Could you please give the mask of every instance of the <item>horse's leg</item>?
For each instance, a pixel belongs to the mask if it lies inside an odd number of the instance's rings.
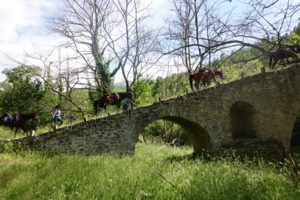
[[[220,84],[217,80],[215,76],[212,78],[212,79],[216,85],[216,86],[220,86]]]
[[[128,105],[128,114],[131,119],[132,104],[130,104],[130,110]]]
[[[194,85],[197,90],[199,90],[200,80],[195,80],[195,84]]]
[[[210,85],[210,81],[209,80],[205,80],[204,82],[203,80],[203,84],[206,88],[207,87]]]
[[[15,128],[14,131],[14,138],[16,138],[16,135],[19,129],[20,128]]]
[[[133,100],[130,104],[130,110],[133,110],[134,107]]]
[[[270,56],[268,66],[269,64],[269,67],[273,69],[272,62],[273,56]]]
[[[272,69],[274,69],[279,60],[278,58],[274,58]]]
[[[276,56],[272,56],[274,57],[270,58],[270,62],[272,70],[273,68],[274,70],[277,63],[279,60],[280,59]],[[272,62],[273,59],[273,64]]]

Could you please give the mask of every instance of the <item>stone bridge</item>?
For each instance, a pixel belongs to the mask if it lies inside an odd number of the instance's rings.
[[[232,143],[236,140],[251,139],[266,140],[270,139],[278,142],[288,152],[292,132],[296,117],[300,110],[300,64],[282,70],[268,73],[264,73],[211,88],[206,89],[156,103],[152,105],[133,109],[131,117],[122,113],[89,121],[30,138],[25,138],[9,141],[22,146],[49,152],[66,153],[81,153],[91,155],[106,152],[134,153],[135,145],[138,141],[139,135],[148,124],[158,119],[162,119],[174,122],[181,126],[190,137],[195,153],[200,153],[204,149],[212,151],[217,151],[224,145]],[[2,142],[2,145],[8,142]]]

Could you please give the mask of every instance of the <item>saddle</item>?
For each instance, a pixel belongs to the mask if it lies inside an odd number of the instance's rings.
[[[106,96],[106,100],[108,103],[109,104],[113,104],[117,102],[118,102],[119,98],[119,95],[115,93],[111,93],[113,94],[110,94]]]
[[[109,105],[110,104],[114,102],[114,101],[113,97],[111,95],[107,95],[106,99]]]
[[[0,118],[1,123],[0,121],[0,123],[3,125],[14,126],[22,120],[23,119],[21,119],[19,114],[12,114],[7,113],[3,114]]]

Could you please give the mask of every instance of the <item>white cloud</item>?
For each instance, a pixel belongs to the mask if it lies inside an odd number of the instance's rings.
[[[0,7],[0,73],[4,68],[15,66],[7,57],[8,56],[20,60],[24,59],[25,53],[35,54],[36,53],[40,54],[47,53],[55,47],[58,43],[58,38],[55,37],[47,32],[45,17],[55,13],[62,2],[62,0],[9,0],[5,1],[1,1]],[[167,4],[168,0],[152,0],[152,10],[156,20],[160,18],[168,8],[165,8]],[[0,82],[3,77],[4,76],[0,74]],[[144,1],[149,3],[151,1],[149,0]]]
[[[55,1],[43,0],[10,0],[8,1],[1,1],[0,8],[0,71],[3,67],[7,67],[8,62],[4,62],[6,55],[13,57],[21,56],[26,52],[31,52],[37,49],[44,49],[48,48],[51,43],[51,38],[49,39],[46,33],[44,16],[45,17],[47,12],[52,12],[55,8]]]

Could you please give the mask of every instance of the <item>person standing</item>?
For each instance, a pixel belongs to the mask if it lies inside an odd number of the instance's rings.
[[[132,100],[126,96],[121,102],[121,104],[123,108],[124,113],[127,114],[131,115],[131,112],[133,104],[134,104]],[[131,106],[131,107],[129,110],[129,106]]]
[[[52,117],[54,125],[55,127],[59,122],[59,125],[62,125],[63,121],[61,117],[61,107],[59,104],[55,106],[53,113],[53,117]]]

